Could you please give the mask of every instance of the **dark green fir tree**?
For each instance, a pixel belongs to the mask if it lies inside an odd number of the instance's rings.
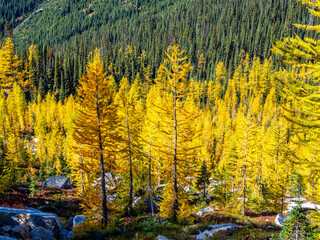
[[[302,239],[307,240],[313,240],[317,239],[316,236],[316,228],[312,226],[310,221],[307,217],[307,209],[302,208],[301,204],[303,202],[299,202],[297,206],[296,206],[290,211],[289,215],[285,220],[283,230],[279,233],[279,238],[275,237],[271,238],[274,240],[276,239],[283,240],[298,240]]]
[[[211,175],[209,171],[208,170],[206,163],[205,164],[204,160],[201,166],[201,167],[198,172],[198,176],[196,178],[196,184],[197,188],[201,190],[203,193],[203,198],[206,198],[206,191],[210,183],[210,175]]]

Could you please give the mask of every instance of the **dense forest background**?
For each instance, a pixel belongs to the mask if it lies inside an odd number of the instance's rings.
[[[271,54],[269,50],[274,40],[292,36],[297,33],[302,37],[307,33],[296,29],[292,23],[308,24],[313,22],[314,18],[300,2],[293,0],[240,0],[223,1],[219,0],[201,0],[175,1],[171,0],[103,1],[93,1],[89,0],[73,1],[66,0],[56,1],[29,1],[2,1],[0,11],[0,35],[4,36],[6,20],[13,28],[13,35],[16,49],[24,61],[28,53],[28,48],[32,43],[38,46],[34,57],[36,68],[34,84],[37,88],[41,85],[41,94],[43,98],[47,92],[54,92],[58,89],[64,89],[60,94],[62,99],[75,91],[77,80],[85,70],[88,53],[97,47],[102,51],[105,64],[113,63],[112,70],[117,82],[124,76],[129,78],[131,82],[141,70],[141,65],[148,64],[153,78],[164,56],[164,51],[170,45],[176,43],[186,50],[191,62],[193,69],[190,76],[197,80],[213,80],[216,67],[219,61],[224,62],[227,70],[227,79],[231,76],[246,52],[251,57],[256,56],[263,60],[269,58]],[[138,57],[144,52],[143,62]],[[278,68],[279,62],[275,60],[274,65]]]

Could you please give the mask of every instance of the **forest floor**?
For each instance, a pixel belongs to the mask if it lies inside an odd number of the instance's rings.
[[[14,186],[9,190],[4,193],[0,193],[0,206],[5,207],[17,208],[19,209],[32,208],[37,209],[44,206],[48,208],[53,207],[52,212],[56,213],[59,217],[63,227],[65,227],[67,223],[69,218],[81,214],[80,203],[80,198],[76,194],[76,189],[61,190],[56,188],[38,186],[36,193],[32,195],[29,190],[27,185],[21,184]]]
[[[184,224],[175,224],[160,218],[158,213],[153,217],[147,214],[139,215],[135,217],[123,218],[117,220],[118,225],[107,231],[102,231],[90,226],[75,230],[75,239],[80,239],[87,240],[92,239],[96,240],[100,239],[121,240],[135,239],[148,240],[153,240],[159,235],[165,236],[169,239],[186,240],[194,240],[196,235],[203,231],[208,230],[208,226],[217,224],[232,223],[239,226],[239,231],[235,232],[224,232],[208,239],[269,239],[273,234],[278,236],[279,230],[274,225],[275,215],[261,216],[257,215],[249,217],[250,216],[243,217],[229,213],[225,211],[216,211],[212,213],[208,213],[201,217],[194,215],[192,223]],[[82,214],[80,206],[80,198],[76,194],[76,189],[63,190],[47,187],[37,187],[36,193],[32,195],[26,185],[17,185],[10,190],[0,194],[0,206],[24,209],[25,208],[38,208],[42,206],[51,207],[53,211],[58,215],[65,229],[69,218]],[[273,231],[268,231],[267,226],[274,226]]]

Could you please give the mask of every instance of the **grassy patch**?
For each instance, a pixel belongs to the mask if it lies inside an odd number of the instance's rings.
[[[191,240],[196,239],[195,236],[204,231],[207,230],[209,225],[225,223],[233,223],[239,225],[240,227],[239,231],[235,232],[221,232],[216,234],[215,236],[207,239],[230,239],[230,235],[234,239],[265,239],[273,234],[277,235],[278,231],[267,231],[266,227],[271,225],[268,218],[253,218],[237,216],[226,212],[215,212],[204,216],[195,218],[195,223],[188,225],[180,225],[161,218],[159,216],[153,217],[145,215],[132,218],[126,218],[119,220],[119,225],[109,230],[99,230],[94,227],[90,227],[89,224],[80,228],[75,231],[75,239],[82,240],[86,239],[91,240],[89,239],[125,240],[130,239],[153,240],[159,235],[163,235],[172,240]]]

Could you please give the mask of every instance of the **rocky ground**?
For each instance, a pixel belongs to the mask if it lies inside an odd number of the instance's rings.
[[[91,226],[85,222],[85,218],[81,216],[80,201],[75,189],[61,189],[45,184],[50,186],[37,186],[37,190],[33,195],[26,185],[17,185],[5,193],[0,194],[0,240],[18,239],[27,240],[53,240],[82,239],[86,240],[93,239],[118,239],[136,239],[149,240],[153,239],[162,240],[170,239],[187,240],[216,239],[269,239],[273,234],[277,235],[280,229],[275,223],[276,215],[271,215],[244,217],[233,215],[227,212],[215,211],[213,206],[205,208],[195,214],[192,223],[181,225],[175,224],[161,218],[156,214],[154,218],[149,214],[144,214],[134,217],[118,219],[114,227],[110,230],[106,231],[102,231]]]

